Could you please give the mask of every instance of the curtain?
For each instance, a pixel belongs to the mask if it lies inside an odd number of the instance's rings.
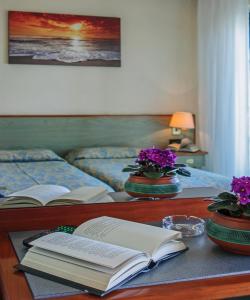
[[[249,13],[248,0],[198,0],[198,53],[199,61],[198,80],[199,84],[198,105],[199,136],[201,147],[209,152],[207,163],[207,168],[212,171],[229,177],[236,176],[250,176],[250,160],[249,156],[250,152],[248,86],[249,20]]]

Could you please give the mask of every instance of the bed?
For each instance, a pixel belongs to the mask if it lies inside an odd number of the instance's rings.
[[[67,161],[83,171],[97,178],[106,183],[116,191],[124,191],[124,183],[128,177],[128,173],[120,171],[126,166],[134,163],[139,150],[138,148],[120,147],[94,147],[90,148],[82,148],[71,151],[66,157]],[[187,169],[191,172],[191,177],[178,176],[183,188],[204,187],[214,187],[221,190],[230,190],[230,180],[223,176],[206,171],[188,167]]]
[[[163,148],[169,144],[169,140],[175,138],[169,125],[171,115],[83,115],[55,116],[0,116],[0,150],[25,149],[50,149],[59,156],[58,160],[28,161],[24,162],[18,161],[0,162],[0,185],[8,189],[0,190],[5,196],[13,191],[19,190],[35,183],[53,183],[63,185],[73,189],[81,185],[110,185],[109,190],[113,189],[117,191],[123,190],[123,184],[129,174],[120,172],[124,166],[134,160],[136,153],[122,154],[109,155],[108,149],[103,149],[104,157],[93,157],[93,147],[118,147],[133,148],[137,152],[136,147],[145,148],[153,145]],[[192,178],[180,178],[183,187],[204,187],[211,186],[223,189],[229,189],[229,180],[225,177],[201,170],[191,169]],[[69,161],[73,166],[67,164],[61,157],[65,157],[71,149],[91,148],[92,156],[73,159],[69,157]],[[195,142],[195,129],[189,129],[185,131],[185,135]]]
[[[77,168],[69,164],[63,159],[51,150],[43,149],[28,149],[30,150],[4,151],[0,151],[0,193],[2,196],[6,196],[10,193],[24,189],[36,184],[53,184],[65,186],[71,190],[85,185],[92,186],[104,186],[109,191],[114,191],[111,187],[98,179],[88,174],[81,171]]]

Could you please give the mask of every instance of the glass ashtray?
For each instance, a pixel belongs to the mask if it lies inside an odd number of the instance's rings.
[[[205,221],[202,219],[194,216],[180,215],[174,215],[170,216],[166,216],[162,221],[162,227],[168,229],[179,231],[181,232],[183,237],[193,237],[198,236],[204,233],[205,225]]]

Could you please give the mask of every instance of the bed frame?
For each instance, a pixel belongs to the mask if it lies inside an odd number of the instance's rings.
[[[60,155],[63,155],[72,149],[79,147],[110,146],[123,146],[146,147],[154,145],[161,147],[167,146],[170,138],[176,138],[176,136],[172,136],[171,129],[169,126],[171,115],[17,115],[0,115],[0,149],[16,149],[39,148],[47,148],[53,150]],[[195,130],[186,130],[185,135],[195,141]],[[178,139],[183,136],[177,136]]]

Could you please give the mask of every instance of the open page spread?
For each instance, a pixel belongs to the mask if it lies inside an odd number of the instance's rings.
[[[22,198],[30,198],[35,199],[44,204],[45,205],[52,200],[57,198],[65,194],[65,193],[69,193],[71,191],[69,189],[63,186],[55,185],[35,185],[31,187],[18,192],[13,193],[9,195],[9,197]]]
[[[30,272],[37,270],[46,274],[55,276],[100,290],[105,291],[115,286],[127,278],[147,267],[150,262],[150,257],[145,253],[131,249],[85,238],[80,236],[59,232],[55,232],[40,238],[32,242],[32,246],[21,262],[21,270],[24,266],[32,269],[23,269]]]
[[[67,188],[63,186],[53,185],[35,185],[28,188],[11,194],[0,202],[0,207],[19,207],[49,205],[68,205],[84,203],[94,203],[111,202],[115,201],[107,194],[107,190],[103,187],[98,186],[96,187],[84,186],[72,191]]]
[[[113,199],[109,196],[107,194],[107,190],[103,187],[96,187],[84,186],[67,193],[66,193],[55,198],[54,197],[54,201],[50,201],[52,205],[56,200],[59,204],[59,200],[70,200],[71,202],[74,200],[77,202],[81,201],[82,202],[86,202],[90,201],[93,203],[101,202],[105,200],[107,200],[104,202],[113,202]]]
[[[110,243],[144,252],[147,252],[153,257],[160,248],[164,245],[173,240],[181,238],[181,233],[174,231],[134,222],[127,221],[123,220],[104,216],[99,218],[93,219],[82,224],[74,231],[74,235],[78,235],[93,239]],[[185,245],[181,242],[177,242],[173,244],[175,245],[177,251],[185,249]]]
[[[69,256],[75,258],[103,266],[111,268],[115,268],[123,263],[127,261],[131,258],[144,254],[140,252],[135,250],[122,247],[93,240],[78,236],[72,235],[66,233],[60,232],[57,232],[44,236],[36,240],[31,243],[33,246]]]

